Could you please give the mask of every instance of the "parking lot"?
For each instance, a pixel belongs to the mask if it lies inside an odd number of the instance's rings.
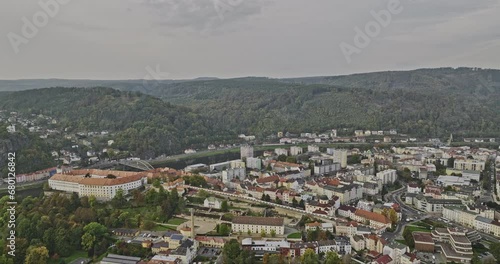
[[[446,263],[444,259],[441,259],[441,254],[437,253],[431,253],[421,252],[417,252],[417,258],[421,260],[422,263]]]

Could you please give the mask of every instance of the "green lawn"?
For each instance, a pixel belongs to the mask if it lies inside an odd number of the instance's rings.
[[[302,237],[301,233],[299,232],[295,233],[293,233],[287,236],[287,238],[296,239],[301,239]]]
[[[418,221],[420,222],[416,222],[412,224],[415,225],[419,226],[423,228],[430,229],[432,225],[429,224],[424,222]]]
[[[160,225],[156,225],[154,229],[152,230],[155,231],[176,231],[176,228],[169,226]]]
[[[64,259],[65,263],[69,263],[79,258],[90,258],[87,256],[87,252],[83,251],[75,251],[69,256],[61,259]],[[49,259],[48,263],[51,264],[53,264],[60,263],[60,259],[58,260]]]
[[[395,240],[395,241],[400,243],[406,245],[406,241],[403,239],[401,240]]]
[[[405,229],[409,229],[412,233],[415,232],[427,232],[431,233],[429,232],[433,231],[428,228],[416,226],[407,225],[405,228]]]
[[[185,219],[177,218],[173,218],[171,219],[166,223],[172,225],[177,225],[177,226],[182,224],[188,221]]]

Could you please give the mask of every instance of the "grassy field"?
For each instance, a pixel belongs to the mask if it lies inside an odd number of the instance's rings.
[[[287,238],[295,239],[299,239],[303,237],[302,236],[300,232],[296,232],[298,233],[293,233],[287,236]]]
[[[399,240],[395,240],[395,241],[400,243],[406,245],[406,241],[403,239]]]
[[[156,225],[154,229],[152,230],[155,231],[176,231],[176,228],[169,226],[160,225]]]
[[[414,232],[426,232],[430,233],[432,230],[429,228],[422,227],[418,226],[408,225],[405,228],[405,230],[408,229],[413,233]]]
[[[77,251],[73,252],[70,256],[57,260],[49,259],[48,264],[56,264],[61,262],[61,259],[63,259],[65,263],[69,263],[79,258],[90,258],[87,256],[87,252],[83,251]]]

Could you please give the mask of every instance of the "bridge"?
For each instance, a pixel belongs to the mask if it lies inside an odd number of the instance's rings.
[[[126,166],[140,170],[144,171],[153,170],[154,168],[152,165],[147,162],[143,160],[120,160],[119,159],[118,164]]]

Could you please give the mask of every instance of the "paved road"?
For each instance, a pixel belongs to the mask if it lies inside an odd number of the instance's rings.
[[[397,203],[400,207],[402,211],[402,215],[401,220],[398,224],[394,232],[385,232],[382,236],[387,240],[392,240],[402,235],[403,230],[406,225],[414,223],[430,217],[430,216],[414,208],[409,206],[401,200],[401,195],[406,192],[406,187],[402,187],[385,195],[384,199],[389,202]],[[413,221],[407,221],[405,220],[412,217]]]

